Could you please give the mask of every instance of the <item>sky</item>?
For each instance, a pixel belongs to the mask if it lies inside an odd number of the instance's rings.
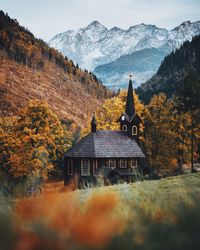
[[[184,21],[195,21],[200,20],[200,0],[0,0],[0,9],[8,13],[10,17],[17,19],[19,23],[27,28],[37,37],[47,41],[51,39],[55,35],[70,29],[77,29],[86,26],[93,21],[97,20],[108,28],[115,26],[125,29],[136,24],[144,23],[147,24],[154,24],[160,27],[170,29],[174,28]]]

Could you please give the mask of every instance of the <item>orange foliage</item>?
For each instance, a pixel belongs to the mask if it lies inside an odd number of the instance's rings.
[[[24,233],[23,231],[24,225],[39,221],[52,230],[58,233],[60,241],[66,237],[82,245],[91,246],[103,246],[116,234],[122,233],[125,225],[123,218],[115,217],[115,212],[120,202],[118,197],[115,193],[97,194],[93,195],[82,204],[78,203],[72,193],[63,193],[61,194],[48,195],[43,197],[37,198],[19,200],[16,204],[16,208],[15,211],[17,220],[15,222],[21,230],[19,230],[20,234],[20,246],[24,244],[33,244],[26,249],[36,249],[34,247],[36,243],[40,244],[39,239],[33,240],[36,236]]]
[[[98,195],[93,197],[89,200],[87,205],[86,212],[82,214],[83,213],[78,213],[75,219],[71,225],[70,230],[74,238],[79,242],[83,244],[92,246],[97,245],[103,245],[111,239],[114,234],[119,233],[123,231],[124,226],[121,220],[116,218],[112,217],[112,213],[115,208],[119,202],[117,197],[113,193],[109,193],[105,195]]]

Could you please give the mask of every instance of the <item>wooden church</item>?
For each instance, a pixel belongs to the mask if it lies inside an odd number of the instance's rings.
[[[134,100],[132,82],[131,77],[130,79],[128,89],[125,112],[119,117],[118,121],[120,124],[120,130],[118,131],[98,130],[98,125],[94,114],[91,122],[91,132],[65,153],[64,180],[65,186],[72,180],[76,182],[76,185],[87,186],[91,183],[96,183],[99,177],[103,177],[105,182],[113,184],[118,182],[120,179],[128,182],[134,180],[136,174],[141,173],[143,170],[140,164],[140,160],[145,157],[139,145],[139,128],[141,121],[140,117],[136,114]]]

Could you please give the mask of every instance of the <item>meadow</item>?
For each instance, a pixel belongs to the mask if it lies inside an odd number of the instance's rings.
[[[78,250],[87,249],[127,249],[151,249],[199,249],[198,239],[200,224],[200,204],[199,200],[200,190],[200,173],[188,174],[157,180],[138,182],[130,184],[125,183],[113,186],[101,187],[79,190],[72,192],[67,191],[59,192],[55,192],[37,197],[21,199],[1,199],[0,208],[0,250],[12,249],[16,250],[61,249],[59,250],[70,249]]]

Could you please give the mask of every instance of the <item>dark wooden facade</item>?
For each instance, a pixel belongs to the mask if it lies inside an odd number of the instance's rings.
[[[118,121],[120,124],[120,131],[113,131],[97,130],[97,124],[94,114],[91,123],[91,133],[89,134],[73,147],[65,153],[64,181],[65,185],[73,181],[77,187],[88,186],[90,183],[95,184],[99,178],[103,178],[105,182],[111,184],[116,183],[120,180],[131,181],[139,175],[142,171],[142,167],[140,164],[140,159],[145,157],[139,146],[139,129],[141,120],[135,111],[132,83],[130,78],[125,112],[120,117]]]
[[[76,158],[74,159],[65,157],[65,172],[64,170],[65,175],[64,180],[66,186],[73,178],[76,183],[77,187],[82,180],[84,187],[90,183],[97,183],[98,179],[104,177],[105,182],[112,184],[117,183],[120,179],[126,181],[133,181],[140,173],[139,158],[113,158],[109,159],[103,158]],[[88,161],[88,171],[84,171],[84,161]]]

